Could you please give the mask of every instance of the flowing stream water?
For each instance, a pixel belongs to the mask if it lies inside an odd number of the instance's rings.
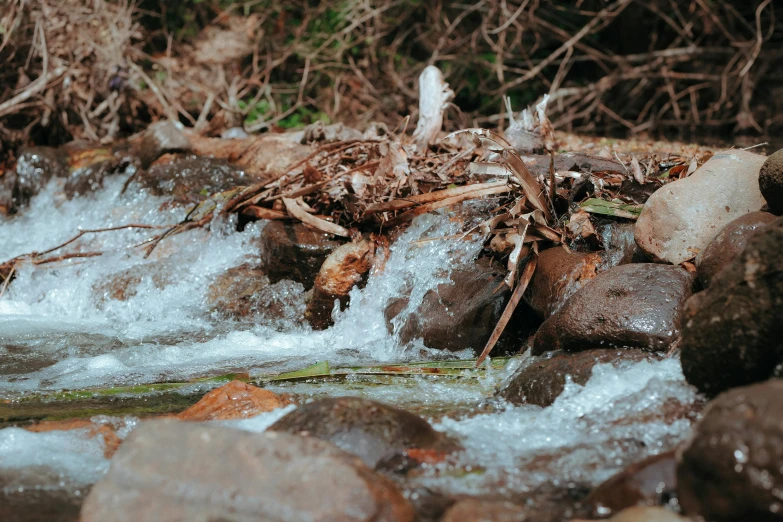
[[[387,328],[383,313],[386,302],[411,288],[411,301],[398,320],[413,312],[427,291],[448,280],[449,269],[476,256],[482,247],[479,238],[420,240],[452,236],[466,226],[444,214],[428,214],[418,218],[393,244],[383,271],[372,273],[365,288],[352,290],[350,307],[337,315],[334,327],[315,332],[298,320],[305,305],[302,285],[286,281],[272,285],[270,297],[285,303],[287,314],[247,322],[225,321],[209,310],[209,286],[216,276],[258,254],[261,221],[238,233],[234,222],[214,222],[209,230],[194,230],[163,240],[148,260],[139,245],[160,230],[134,229],[86,235],[51,256],[74,250],[106,252],[100,257],[71,259],[39,265],[21,264],[0,302],[0,401],[17,405],[42,392],[135,385],[167,381],[183,381],[240,371],[254,376],[299,369],[324,360],[334,366],[473,357],[472,353],[443,354],[426,348],[418,341],[405,346]],[[677,359],[596,366],[587,385],[570,384],[551,407],[515,406],[486,400],[511,369],[489,370],[474,378],[407,377],[382,382],[353,377],[337,381],[283,383],[269,386],[271,390],[315,396],[360,395],[415,410],[460,441],[465,449],[454,462],[422,472],[415,480],[423,486],[451,493],[521,493],[546,484],[594,485],[640,457],[668,450],[689,435],[690,420],[669,421],[655,413],[672,404],[689,407],[698,397],[684,381]],[[104,188],[90,196],[65,201],[56,179],[21,214],[0,220],[0,259],[51,248],[73,237],[78,230],[114,227],[128,224],[167,225],[181,221],[187,210],[139,191],[120,194],[124,179],[108,178]],[[78,497],[109,468],[101,437],[88,437],[86,431],[33,433],[18,427],[0,428],[0,474],[4,488],[60,488]],[[106,281],[117,273],[140,273],[135,293],[124,300],[112,299]],[[225,425],[260,432],[294,406]],[[96,416],[96,421],[112,424],[123,438],[139,421],[134,414]],[[210,385],[198,382],[176,393],[204,393]],[[155,393],[135,397],[148,405],[160,399]],[[56,414],[57,402],[48,407]]]

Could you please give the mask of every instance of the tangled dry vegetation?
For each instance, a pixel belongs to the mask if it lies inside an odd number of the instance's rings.
[[[735,130],[766,133],[782,125],[781,25],[773,1],[637,0],[549,2],[534,0],[488,1],[465,3],[394,0],[326,2],[267,0],[215,0],[166,3],[155,0],[8,0],[0,16],[0,139],[6,151],[28,142],[58,144],[74,138],[106,142],[138,131],[160,118],[178,120],[204,134],[215,135],[238,124],[253,132],[303,126],[317,120],[340,121],[360,127],[377,120],[395,127],[406,114],[416,120],[416,79],[426,64],[439,65],[457,95],[446,126],[452,130],[469,127],[503,128],[505,122],[503,96],[509,95],[516,109],[532,103],[541,92],[551,94],[550,115],[557,129],[602,132],[620,128],[638,132],[669,127],[698,131]]]

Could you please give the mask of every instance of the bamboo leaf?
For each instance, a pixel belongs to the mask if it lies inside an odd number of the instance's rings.
[[[616,201],[608,201],[596,198],[592,198],[585,201],[580,205],[581,209],[589,213],[607,215],[636,220],[641,213],[643,205],[631,205]]]

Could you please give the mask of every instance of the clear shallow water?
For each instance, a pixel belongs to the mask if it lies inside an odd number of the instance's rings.
[[[209,284],[222,272],[259,255],[257,240],[264,224],[253,224],[238,234],[232,222],[214,222],[211,231],[196,230],[163,240],[149,260],[138,246],[157,231],[133,230],[90,235],[53,255],[80,249],[105,251],[104,256],[36,266],[27,263],[18,267],[17,277],[0,301],[0,398],[13,399],[30,392],[183,380],[239,370],[255,375],[297,369],[326,359],[333,365],[352,365],[443,358],[417,342],[405,347],[387,329],[383,313],[386,302],[410,289],[411,301],[398,320],[413,312],[427,291],[448,280],[449,269],[476,256],[481,247],[480,240],[418,240],[454,235],[466,225],[447,216],[430,214],[419,217],[391,248],[383,271],[372,274],[365,288],[352,291],[350,308],[338,315],[334,327],[317,333],[293,318],[264,323],[239,323],[218,320],[207,304]],[[653,414],[671,403],[691,405],[697,398],[684,381],[677,360],[626,364],[618,368],[600,364],[585,387],[569,383],[565,393],[548,409],[531,406],[476,409],[505,375],[499,370],[468,383],[416,377],[385,386],[369,385],[360,378],[319,384],[304,383],[270,386],[271,390],[317,395],[358,395],[426,411],[452,409],[452,415],[434,418],[435,427],[458,438],[466,449],[453,460],[434,469],[425,468],[415,480],[428,487],[453,492],[523,491],[540,484],[567,481],[596,483],[632,460],[670,448],[690,433],[689,420],[669,422]],[[34,199],[24,214],[0,222],[0,261],[32,250],[46,250],[72,237],[79,229],[100,228],[136,223],[165,226],[182,220],[186,210],[169,207],[165,199],[145,195],[119,196],[123,179],[114,179],[95,196],[68,201],[60,199],[54,184]],[[102,440],[79,431],[64,433],[32,433],[11,427],[0,431],[0,472],[44,465],[55,471],[67,486],[76,489],[97,480],[108,468]],[[110,299],[105,280],[130,269],[141,275],[134,294],[124,301]],[[260,432],[286,412],[281,410],[225,425]],[[301,286],[285,283],[275,288],[289,299],[304,304]],[[128,418],[128,430],[136,421]]]

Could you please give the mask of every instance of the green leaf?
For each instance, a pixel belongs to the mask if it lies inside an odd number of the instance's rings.
[[[302,369],[290,372],[283,373],[263,380],[273,381],[288,380],[293,380],[316,377],[330,376],[331,372],[330,367],[327,361],[322,361]]]
[[[608,201],[596,198],[590,198],[580,205],[581,209],[589,213],[614,216],[623,218],[636,220],[642,211],[643,205],[634,205],[626,204],[620,201]]]

